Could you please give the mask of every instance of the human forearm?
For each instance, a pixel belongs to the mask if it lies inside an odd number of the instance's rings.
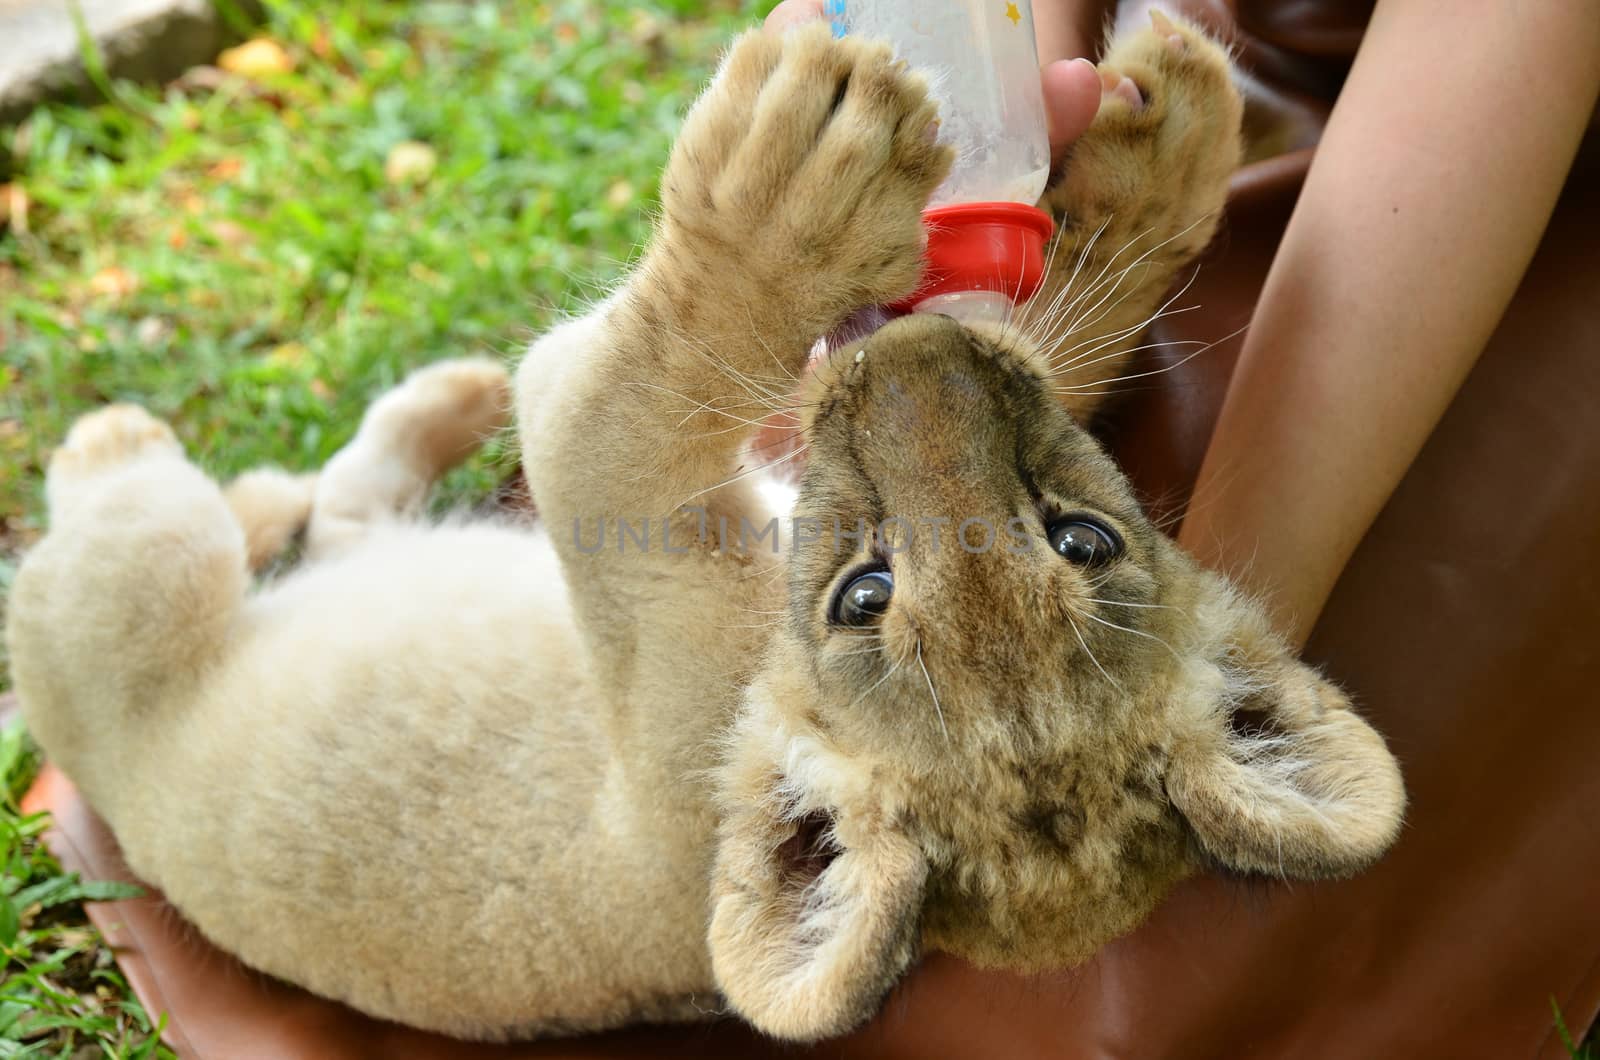
[[[1426,439],[1501,316],[1542,233],[1600,85],[1600,17],[1590,5],[1448,4],[1440,0],[1388,0],[1380,4],[1331,121],[1268,280],[1180,537],[1202,560],[1230,572],[1268,599],[1281,630],[1303,642],[1346,560]],[[1449,56],[1419,66],[1418,56],[1438,53],[1448,39]]]
[[[1032,6],[1038,53],[1041,63],[1049,63],[1057,60],[1096,56],[1111,17],[1115,12],[1115,3],[1110,0],[1035,0]]]

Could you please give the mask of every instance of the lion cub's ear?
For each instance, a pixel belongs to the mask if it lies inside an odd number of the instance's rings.
[[[1226,647],[1212,665],[1195,668],[1186,728],[1178,734],[1166,778],[1167,795],[1189,823],[1202,849],[1217,861],[1238,871],[1307,879],[1346,876],[1371,864],[1395,842],[1406,798],[1398,764],[1375,729],[1354,713],[1346,694],[1291,654],[1252,606],[1229,597]]]
[[[920,952],[920,913],[928,865],[919,849],[893,823],[813,813],[796,817],[783,811],[769,786],[763,798],[750,798],[722,821],[716,858],[709,943],[715,977],[722,993],[739,1014],[763,1032],[781,1038],[807,1042],[844,1033],[870,1018]]]

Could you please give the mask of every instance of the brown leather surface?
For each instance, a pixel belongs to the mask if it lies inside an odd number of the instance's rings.
[[[1512,308],[1446,418],[1352,560],[1307,651],[1352,692],[1401,757],[1413,803],[1398,847],[1370,873],[1342,883],[1282,885],[1201,879],[1181,887],[1146,926],[1077,971],[1030,979],[977,972],[941,955],[926,959],[862,1033],[806,1051],[763,1044],[733,1021],[497,1049],[442,1040],[375,1022],[247,971],[205,944],[156,898],[108,904],[91,912],[117,943],[130,981],[151,1009],[171,1013],[171,1039],[185,1056],[216,1058],[676,1057],[689,1056],[1242,1058],[1247,1057],[1556,1057],[1564,1054],[1553,1031],[1552,1000],[1578,1035],[1600,1007],[1600,759],[1600,254],[1600,189],[1586,164],[1574,178]],[[1152,361],[1172,371],[1143,381],[1107,426],[1118,452],[1157,508],[1182,509],[1238,347],[1237,337],[1182,365],[1183,346]],[[1220,340],[1244,325],[1298,189],[1308,152],[1250,165],[1236,178],[1227,227],[1186,300],[1204,307],[1165,324],[1158,338]],[[1247,58],[1272,52],[1300,71],[1282,90],[1311,95],[1335,88],[1370,4],[1239,2]],[[59,774],[46,772],[30,801],[58,815],[51,843],[67,865],[99,878],[124,876],[113,842]],[[1206,3],[1224,18],[1233,5]]]

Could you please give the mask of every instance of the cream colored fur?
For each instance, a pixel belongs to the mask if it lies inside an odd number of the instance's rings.
[[[611,298],[535,343],[517,373],[514,406],[540,525],[415,521],[431,482],[504,419],[506,380],[496,367],[468,362],[429,368],[380,401],[316,482],[305,567],[252,593],[248,577],[307,515],[308,482],[265,475],[222,491],[186,460],[168,429],[131,406],[107,408],[76,425],[49,469],[50,530],[17,576],[7,636],[30,727],[113,827],[131,863],[208,936],[253,966],[386,1018],[475,1038],[534,1035],[734,1010],[773,1034],[804,1040],[845,1031],[868,1016],[924,948],[944,948],[980,963],[1030,969],[1075,962],[1146,914],[1174,880],[1202,865],[1310,878],[1356,871],[1393,841],[1404,799],[1394,760],[1340,692],[1291,657],[1257,612],[1147,523],[1122,476],[1061,405],[1085,415],[1175,273],[1208,239],[1238,150],[1239,105],[1221,51],[1189,27],[1158,26],[1119,39],[1107,62],[1137,80],[1143,106],[1112,94],[1047,203],[1065,212],[1049,288],[1023,326],[969,330],[943,318],[908,318],[833,356],[808,381],[803,416],[810,455],[796,512],[817,518],[1017,516],[1035,548],[977,555],[911,535],[894,557],[795,536],[784,543],[719,541],[718,521],[767,523],[745,448],[751,427],[802,372],[811,343],[856,307],[902,297],[918,281],[922,207],[948,166],[922,86],[876,44],[830,39],[824,27],[741,39],[686,122],[663,179],[663,219],[643,260]],[[1124,539],[1123,553],[1091,573],[1050,550],[1044,528],[1067,512],[1091,512]],[[869,629],[830,620],[836,589],[871,561],[893,570],[893,604]],[[1060,375],[1060,353],[1088,340],[1102,359]],[[651,545],[618,545],[617,522],[649,519]]]

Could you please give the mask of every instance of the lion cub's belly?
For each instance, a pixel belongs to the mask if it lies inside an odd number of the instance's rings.
[[[496,1036],[557,1013],[596,1026],[646,1000],[705,990],[703,882],[710,824],[695,818],[643,827],[595,723],[601,712],[575,640],[557,562],[546,541],[527,530],[475,527],[387,530],[354,554],[311,568],[250,603],[225,666],[158,740],[112,822],[136,871],[158,884],[204,933],[254,966],[377,1014],[459,1034]],[[649,971],[642,981],[618,981],[618,967]]]

